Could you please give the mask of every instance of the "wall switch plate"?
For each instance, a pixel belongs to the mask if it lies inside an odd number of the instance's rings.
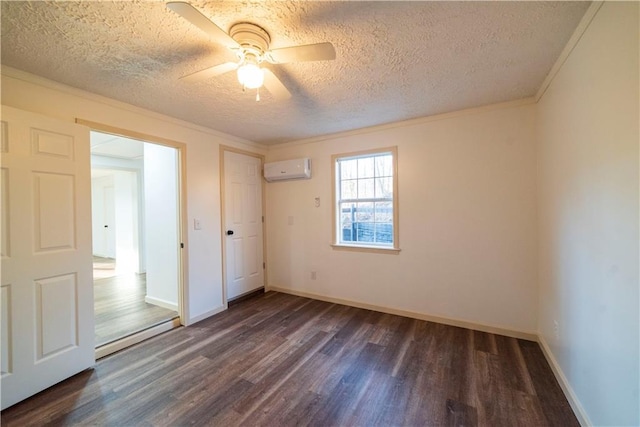
[[[316,271],[311,271],[310,278],[311,276],[311,280],[316,280],[317,274],[316,276]]]
[[[199,219],[194,219],[194,230],[201,230],[201,223]]]

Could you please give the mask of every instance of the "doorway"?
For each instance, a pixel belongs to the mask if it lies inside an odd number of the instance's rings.
[[[98,350],[108,347],[118,350],[123,347],[117,343],[167,323],[179,323],[181,286],[180,221],[180,192],[179,149],[107,133],[91,131],[91,168],[95,335],[95,345]]]

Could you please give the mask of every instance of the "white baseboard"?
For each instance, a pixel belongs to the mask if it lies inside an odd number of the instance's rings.
[[[157,335],[175,328],[181,325],[179,317],[175,319],[171,320],[129,336],[115,342],[107,344],[96,349],[95,352],[95,356],[96,360],[121,350],[138,343]]]
[[[534,341],[538,341],[538,335],[532,332],[518,331],[490,325],[474,323],[468,321],[437,316],[421,313],[392,308],[327,296],[284,288],[270,286],[265,289],[267,291],[275,291],[319,300],[334,303],[396,315],[459,327],[516,338]]]
[[[542,335],[538,335],[538,342],[546,359],[550,366],[556,378],[581,426],[585,427],[594,425],[590,421],[588,416],[559,365],[546,341]]]
[[[224,311],[228,308],[226,304],[222,306],[199,315],[186,320],[185,325],[185,326],[189,326],[194,324],[214,315]]]
[[[178,308],[177,304],[168,301],[153,297],[151,297],[147,295],[146,297],[145,295],[145,302],[154,305],[178,312]]]

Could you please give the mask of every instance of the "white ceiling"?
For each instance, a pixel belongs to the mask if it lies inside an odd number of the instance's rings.
[[[144,142],[133,140],[128,138],[97,132],[91,132],[90,142],[91,148],[91,154],[124,159],[142,159],[144,156]]]
[[[179,77],[235,58],[231,52],[211,42],[205,34],[165,7],[164,1],[129,1],[1,2],[1,63],[59,82],[257,142],[271,144],[534,96],[587,8],[590,2],[477,2],[243,1],[190,2],[225,31],[236,22],[249,21],[260,25],[271,34],[271,48],[330,41],[336,48],[337,60],[272,66],[274,71],[294,95],[287,101],[276,101],[263,89],[260,103],[255,103],[255,92],[243,93],[233,72],[199,83],[180,82]]]

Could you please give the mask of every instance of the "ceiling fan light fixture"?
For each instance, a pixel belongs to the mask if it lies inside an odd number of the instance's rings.
[[[261,69],[260,64],[265,61],[274,65],[303,61],[317,61],[332,60],[336,58],[336,53],[332,43],[326,42],[270,49],[271,37],[265,29],[251,22],[238,22],[231,27],[228,32],[224,30],[186,1],[178,1],[168,0],[167,7],[207,34],[214,41],[225,46],[237,55],[238,62],[229,62],[221,64],[183,76],[186,81],[197,81],[220,75],[237,69],[237,78],[244,89],[257,89],[255,100],[259,101],[259,88],[265,85],[267,89],[275,99],[282,100],[290,98],[291,93],[269,67]]]
[[[264,72],[256,63],[250,62],[245,62],[238,68],[237,73],[238,79],[241,84],[246,88],[251,89],[255,89],[259,88],[263,85],[264,81]]]

